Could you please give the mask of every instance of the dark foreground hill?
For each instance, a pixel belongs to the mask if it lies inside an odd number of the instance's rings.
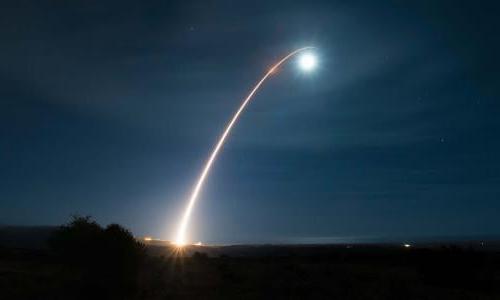
[[[16,248],[31,249],[39,249],[48,247],[47,242],[50,236],[58,227],[52,226],[0,226],[0,247]]]
[[[232,246],[214,247],[192,246],[180,249],[171,246],[158,244],[140,245],[132,239],[130,234],[118,225],[101,227],[87,219],[80,219],[64,227],[54,245],[38,249],[0,248],[0,299],[352,299],[500,299],[500,252],[493,250],[484,251],[464,245],[434,245],[407,248],[400,245],[326,245]]]
[[[481,253],[452,247],[437,249],[400,249],[379,247],[349,248],[321,246],[301,249],[300,254],[294,254],[294,247],[279,246],[290,254],[282,255],[272,250],[269,255],[234,257],[225,255],[210,257],[200,249],[189,256],[184,256],[175,249],[166,250],[163,256],[147,256],[137,271],[137,287],[123,294],[124,287],[113,280],[94,273],[95,278],[87,278],[84,272],[77,267],[69,271],[47,251],[41,250],[36,251],[2,250],[0,258],[0,299],[87,299],[91,298],[124,299],[337,299],[500,299],[500,254],[491,252]],[[121,276],[111,270],[104,270],[108,276]],[[110,284],[101,287],[98,283]]]

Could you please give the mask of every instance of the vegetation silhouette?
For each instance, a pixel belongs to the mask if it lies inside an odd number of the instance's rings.
[[[126,295],[128,299],[137,292],[139,269],[146,255],[144,245],[138,242],[128,230],[117,224],[111,224],[104,228],[91,219],[91,217],[74,216],[72,221],[56,230],[49,240],[49,245],[56,260],[60,261],[69,281],[69,285],[77,289],[81,297],[122,298]]]
[[[168,243],[150,242],[143,244],[137,241],[128,230],[117,224],[113,224],[103,227],[89,217],[76,216],[68,223],[54,230],[49,242],[50,248],[32,248],[0,247],[0,299],[148,299],[152,300],[175,299],[392,299],[500,299],[500,243],[464,243],[456,245],[432,244],[408,247],[393,244],[355,245],[249,245],[227,246],[187,246],[181,249]]]

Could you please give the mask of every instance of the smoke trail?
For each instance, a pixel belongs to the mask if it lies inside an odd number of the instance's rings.
[[[284,57],[278,62],[264,75],[247,96],[226,127],[222,135],[219,139],[203,169],[191,195],[187,206],[180,223],[175,241],[176,245],[182,245],[186,243],[186,232],[190,217],[191,214],[199,193],[207,175],[218,153],[224,144],[225,141],[233,126],[248,103],[263,83],[277,68],[291,57],[298,53],[315,47],[306,47],[295,50]]]

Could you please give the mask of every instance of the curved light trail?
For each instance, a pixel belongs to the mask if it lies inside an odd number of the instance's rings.
[[[292,52],[285,56],[274,65],[269,70],[254,87],[245,99],[228,124],[213,150],[201,173],[189,199],[189,201],[181,220],[174,243],[180,246],[186,244],[186,234],[187,228],[193,208],[205,180],[217,155],[224,144],[224,143],[232,128],[238,119],[240,115],[254,95],[269,76],[275,72],[277,68],[285,62],[291,57],[303,51],[315,48],[313,47],[303,47]]]

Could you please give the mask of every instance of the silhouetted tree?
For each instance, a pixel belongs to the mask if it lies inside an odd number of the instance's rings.
[[[141,262],[145,255],[144,246],[136,240],[130,232],[118,224],[112,224],[103,228],[89,217],[75,216],[69,224],[61,226],[50,239],[49,244],[54,254],[68,269],[81,275],[80,284],[82,296],[96,296],[110,298],[122,298],[125,294],[129,297],[133,295],[137,286],[137,279]]]
[[[84,217],[78,216],[74,216],[71,222],[66,225],[61,226],[58,230],[56,230],[49,240],[49,245],[50,247],[56,255],[56,257],[69,266],[74,267],[84,267],[89,266],[96,262],[96,259],[100,257],[101,247],[103,236],[103,228],[99,225],[88,216]]]

